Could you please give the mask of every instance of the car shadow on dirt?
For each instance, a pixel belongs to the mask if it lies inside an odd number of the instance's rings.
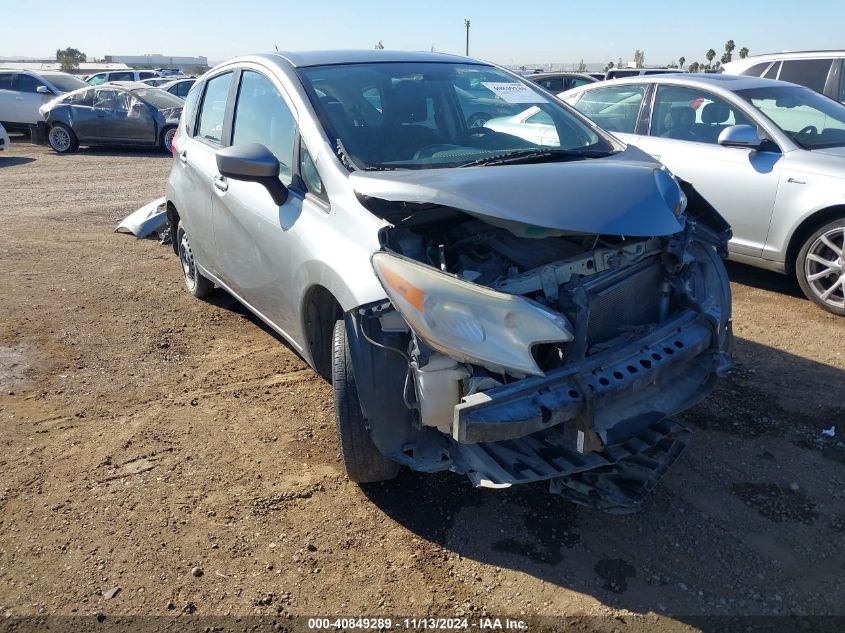
[[[0,168],[9,167],[27,164],[35,161],[37,159],[30,157],[22,157],[14,156],[16,157],[8,156],[10,157],[5,157],[0,154]]]
[[[749,341],[740,341],[737,353],[738,369],[704,402],[678,418],[695,431],[689,447],[637,514],[614,516],[572,504],[548,493],[546,484],[539,483],[502,490],[474,489],[464,477],[449,473],[427,475],[405,471],[393,482],[363,486],[364,494],[388,516],[417,535],[467,559],[528,574],[544,582],[588,595],[613,608],[669,616],[705,630],[726,630],[724,616],[782,616],[771,620],[774,630],[792,630],[800,625],[784,618],[795,613],[810,615],[844,615],[845,589],[839,579],[845,560],[841,544],[845,513],[845,498],[840,493],[845,450],[841,435],[833,438],[820,432],[834,420],[843,420],[845,408],[832,408],[823,415],[787,413],[750,368],[779,354],[779,361],[818,385],[845,384],[845,371],[811,362]]]
[[[735,262],[727,261],[726,265],[731,281],[737,283],[759,289],[800,298],[805,298],[793,275],[787,275]]]

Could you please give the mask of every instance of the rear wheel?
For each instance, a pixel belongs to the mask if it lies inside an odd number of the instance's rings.
[[[335,416],[340,452],[346,473],[350,480],[359,483],[379,482],[396,478],[401,465],[383,456],[374,443],[366,426],[359,399],[352,367],[350,351],[347,342],[344,321],[338,320],[334,326],[333,346],[332,384],[334,395]]]
[[[809,236],[804,243],[795,262],[795,270],[798,283],[806,296],[820,306],[833,313],[845,316],[845,217],[841,217],[821,227]]]
[[[163,130],[161,135],[161,139],[160,143],[161,149],[171,155],[173,151],[173,141],[175,137],[177,129],[176,127],[168,127]]]
[[[214,284],[210,280],[203,276],[197,268],[191,248],[187,233],[181,221],[180,221],[177,228],[176,237],[177,253],[178,253],[187,289],[192,295],[198,298],[203,298],[211,294],[214,289]]]
[[[56,123],[50,129],[48,136],[48,143],[53,150],[58,153],[69,153],[77,150],[79,145],[77,137],[69,127],[61,123]]]

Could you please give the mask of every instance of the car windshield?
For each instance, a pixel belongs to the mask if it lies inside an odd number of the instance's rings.
[[[318,66],[298,69],[321,123],[347,166],[364,169],[417,169],[542,160],[563,160],[606,155],[620,149],[616,144],[531,83],[490,66],[475,64],[401,62]],[[516,116],[531,107],[546,114],[546,135],[528,135],[518,125],[511,129],[486,127],[488,121]]]
[[[806,149],[818,149],[832,147],[845,146],[845,106],[835,101],[806,88],[795,86],[776,86],[735,91],[739,96],[751,104],[770,119],[785,133],[800,146]]]
[[[62,73],[52,74],[44,75],[44,78],[58,89],[64,92],[68,92],[89,86],[85,82],[71,75]]]
[[[167,109],[177,107],[181,107],[185,104],[182,99],[157,88],[141,88],[132,90],[132,94],[139,99],[159,109]]]

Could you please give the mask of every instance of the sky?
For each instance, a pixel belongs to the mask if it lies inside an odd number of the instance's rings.
[[[720,56],[728,39],[736,41],[735,57],[743,45],[753,53],[845,47],[845,0],[749,0],[727,3],[654,0],[650,2],[605,2],[468,0],[146,0],[130,2],[107,0],[0,0],[3,31],[0,41],[0,57],[25,56],[51,58],[57,49],[72,46],[93,57],[158,53],[170,56],[204,56],[214,63],[241,54],[279,50],[371,48],[381,39],[387,49],[464,52],[464,19],[470,19],[470,55],[501,64],[602,62],[633,59],[634,49],[644,50],[646,65],[661,65],[685,56],[687,64],[702,60],[711,46]]]

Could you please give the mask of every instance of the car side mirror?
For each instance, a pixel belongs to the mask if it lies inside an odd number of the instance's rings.
[[[40,94],[46,94],[50,95],[54,93],[47,86],[41,85],[36,87],[36,92]]]
[[[281,206],[286,201],[288,193],[287,187],[279,181],[280,163],[273,153],[264,145],[256,143],[248,143],[217,150],[216,155],[216,161],[218,170],[222,176],[236,180],[259,183],[265,187],[270,194],[275,204]]]
[[[718,144],[724,147],[731,147],[751,149],[759,149],[763,143],[755,127],[748,125],[734,125],[724,129],[719,135],[718,140]]]

